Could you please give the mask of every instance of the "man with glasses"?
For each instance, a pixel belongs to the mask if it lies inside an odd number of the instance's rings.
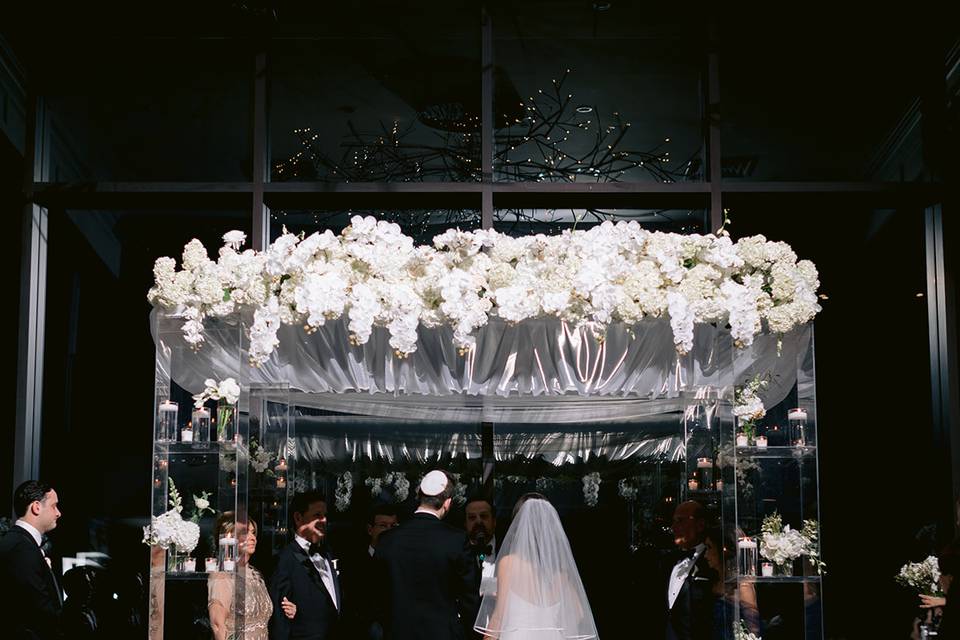
[[[353,628],[352,637],[362,640],[381,640],[383,636],[383,629],[380,623],[376,621],[375,609],[370,594],[379,587],[375,583],[374,561],[373,557],[381,535],[399,525],[398,513],[393,505],[379,504],[370,510],[367,521],[366,528],[368,543],[365,550],[356,549],[358,553],[352,554],[349,562],[345,563],[343,577],[349,600],[354,603],[352,624]]]

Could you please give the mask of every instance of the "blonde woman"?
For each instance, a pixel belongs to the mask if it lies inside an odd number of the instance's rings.
[[[268,640],[268,626],[273,610],[273,606],[262,576],[249,562],[257,543],[257,527],[255,521],[249,520],[245,531],[236,526],[234,512],[226,512],[218,518],[215,529],[216,540],[231,534],[239,540],[239,560],[236,571],[244,574],[245,606],[243,622],[245,638],[253,640]],[[208,609],[214,640],[226,640],[235,636],[236,611],[234,601],[236,572],[216,572],[209,575],[208,582]],[[281,603],[284,615],[291,620],[296,616],[296,605],[285,598]]]

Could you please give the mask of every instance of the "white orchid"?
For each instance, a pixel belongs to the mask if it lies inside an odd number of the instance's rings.
[[[201,408],[207,400],[222,400],[227,403],[232,405],[238,402],[241,391],[239,384],[232,378],[227,378],[219,382],[209,378],[204,381],[205,388],[202,392],[193,396],[196,408]]]
[[[172,258],[159,258],[154,265],[154,284],[147,297],[157,307],[181,310],[185,340],[196,349],[202,347],[204,321],[245,310],[252,311],[249,354],[252,365],[264,364],[279,344],[277,332],[281,324],[301,325],[310,333],[332,319],[346,318],[354,345],[366,344],[376,326],[388,330],[390,344],[401,357],[416,351],[419,326],[451,326],[456,345],[464,352],[475,343],[475,332],[495,316],[513,323],[552,315],[576,326],[592,325],[599,334],[612,322],[635,323],[646,317],[669,317],[677,350],[683,354],[692,348],[694,327],[704,323],[729,324],[736,346],[748,347],[760,331],[786,332],[811,320],[820,310],[817,300],[818,274],[813,263],[798,258],[789,246],[757,235],[734,242],[726,235],[684,235],[644,231],[636,222],[606,222],[592,229],[515,238],[491,230],[467,231],[453,229],[435,237],[432,245],[416,247],[397,225],[356,215],[338,236],[329,231],[304,237],[285,232],[264,251],[238,251],[247,238],[242,231],[227,232],[217,262],[210,259],[203,244],[194,239],[184,247],[181,271]]]
[[[223,235],[223,239],[224,243],[235,251],[236,251],[246,242],[246,235],[244,232],[237,230],[232,230]]]

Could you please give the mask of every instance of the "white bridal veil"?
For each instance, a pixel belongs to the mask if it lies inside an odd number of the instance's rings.
[[[595,623],[569,544],[557,511],[550,502],[542,499],[529,499],[522,506],[497,553],[496,573],[497,588],[495,593],[485,593],[474,629],[488,636],[502,640],[584,640],[597,638]]]

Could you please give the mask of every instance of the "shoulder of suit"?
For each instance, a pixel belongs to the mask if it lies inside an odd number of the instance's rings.
[[[13,526],[7,533],[0,537],[0,551],[9,551],[17,548],[23,546],[38,548],[35,541],[27,531],[17,526]]]

